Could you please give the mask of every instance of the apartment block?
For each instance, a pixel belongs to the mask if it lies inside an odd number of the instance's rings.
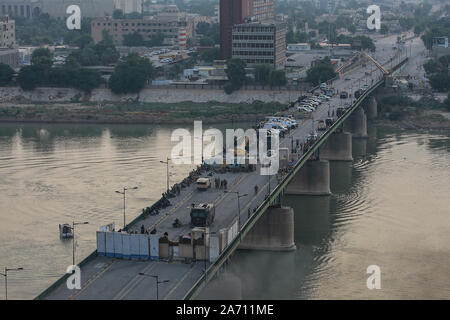
[[[232,31],[232,58],[238,58],[243,60],[250,66],[260,64],[268,64],[272,65],[277,69],[283,69],[286,61],[286,24],[283,22],[252,22],[234,25]]]
[[[106,30],[112,37],[116,45],[122,45],[125,35],[136,32],[142,35],[145,40],[149,40],[154,36],[161,32],[164,36],[164,45],[174,45],[178,44],[179,33],[186,33],[188,37],[192,36],[192,21],[184,14],[179,12],[177,6],[167,6],[166,10],[157,15],[146,17],[143,19],[113,19],[112,17],[98,18],[94,19],[91,23],[91,35],[95,43],[102,40],[103,30]]]
[[[0,16],[0,47],[3,48],[11,48],[16,45],[15,38],[15,21],[9,18],[9,16]]]

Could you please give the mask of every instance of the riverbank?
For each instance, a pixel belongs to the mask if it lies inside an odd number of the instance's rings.
[[[381,126],[399,129],[408,130],[450,130],[450,112],[446,112],[433,110],[426,110],[420,115],[408,115],[400,120],[378,119],[375,122],[376,124]]]
[[[278,103],[264,103],[260,101],[254,101],[250,103],[220,103],[215,101],[203,103],[190,102],[168,103],[79,103],[0,103],[0,122],[14,122],[31,123],[35,122],[52,123],[91,123],[134,124],[183,124],[190,123],[194,120],[201,120],[205,123],[244,122],[255,122],[286,108],[286,104]]]
[[[412,130],[446,130],[450,129],[450,112],[445,102],[437,101],[433,99],[423,98],[418,101],[412,101],[408,96],[392,96],[381,99],[378,106],[379,112],[376,123],[380,125],[399,129]]]

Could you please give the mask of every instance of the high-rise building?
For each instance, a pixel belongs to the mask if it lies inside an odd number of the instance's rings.
[[[123,11],[122,12],[126,14],[134,12],[142,13],[142,0],[115,0],[115,9],[119,9]]]
[[[252,17],[253,13],[253,0],[220,0],[220,45],[221,55],[222,59],[230,59],[232,55],[232,30],[234,25],[244,23],[248,18]]]
[[[255,19],[261,22],[274,19],[274,0],[253,0],[253,15]]]
[[[260,64],[271,64],[275,69],[280,69],[284,67],[286,59],[286,24],[283,22],[259,22],[255,21],[241,24],[234,25],[232,30],[232,58],[238,58],[245,61],[247,65],[252,66]]]

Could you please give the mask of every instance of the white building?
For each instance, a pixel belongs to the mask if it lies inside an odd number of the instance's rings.
[[[306,51],[311,49],[309,43],[298,43],[294,44],[288,44],[287,47],[287,51],[290,52]]]

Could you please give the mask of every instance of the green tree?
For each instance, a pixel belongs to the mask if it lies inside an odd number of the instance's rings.
[[[272,65],[266,64],[255,65],[255,81],[260,84],[262,85],[266,85],[270,83],[270,76],[273,69]]]
[[[117,62],[120,56],[120,55],[116,49],[112,38],[106,30],[103,30],[102,35],[102,40],[96,44],[93,48],[94,49],[102,64],[106,65],[109,64]]]
[[[14,71],[10,66],[6,64],[0,63],[0,86],[6,86],[10,84],[11,83],[14,72]]]
[[[144,46],[145,44],[145,42],[142,35],[140,33],[136,32],[133,33],[124,35],[124,39],[123,44],[126,46],[132,47],[135,46]]]
[[[71,72],[71,86],[87,93],[90,93],[93,89],[98,87],[103,81],[100,74],[96,70],[81,69],[76,69]]]
[[[440,71],[440,66],[438,62],[437,61],[433,59],[429,59],[423,66],[426,73],[428,74],[432,74]]]
[[[245,70],[246,64],[243,60],[237,58],[233,58],[228,61],[227,66],[226,73],[230,82],[232,91],[239,90],[246,81],[246,74]]]
[[[162,46],[165,38],[163,33],[162,32],[158,32],[156,35],[152,36],[151,40],[148,43],[149,46],[151,47],[158,46]]]
[[[88,47],[93,45],[94,42],[91,36],[87,34],[82,34],[74,39],[72,42],[74,44],[80,48],[81,49]]]
[[[204,51],[201,55],[201,59],[205,61],[206,62],[212,62],[220,58],[220,49],[216,47],[214,47]]]
[[[109,80],[109,86],[113,92],[118,94],[125,93],[136,93],[143,89],[147,82],[154,77],[154,70],[153,66],[148,59],[139,57],[137,54],[130,54],[125,60],[124,62],[119,63]]]
[[[49,49],[45,48],[38,48],[33,51],[31,59],[31,63],[36,66],[41,66],[45,68],[49,68],[53,65],[52,58],[53,56]]]
[[[202,37],[199,42],[200,46],[209,47],[214,45],[214,40],[208,37]]]
[[[321,60],[313,67],[308,70],[307,71],[307,76],[306,80],[315,86],[323,82],[325,82],[329,80],[334,77],[336,75],[330,61],[329,57],[325,57],[325,58]]]
[[[30,66],[26,66],[22,67],[18,75],[17,80],[18,83],[20,87],[24,90],[32,90],[36,88],[40,83],[41,79],[41,76],[37,67],[32,65]]]
[[[269,82],[271,87],[280,86],[285,86],[287,82],[286,76],[284,71],[282,70],[272,70],[270,73],[270,77]]]
[[[433,75],[429,77],[429,81],[432,88],[440,92],[445,92],[450,90],[450,77],[447,72],[440,72],[442,73],[433,74]]]

